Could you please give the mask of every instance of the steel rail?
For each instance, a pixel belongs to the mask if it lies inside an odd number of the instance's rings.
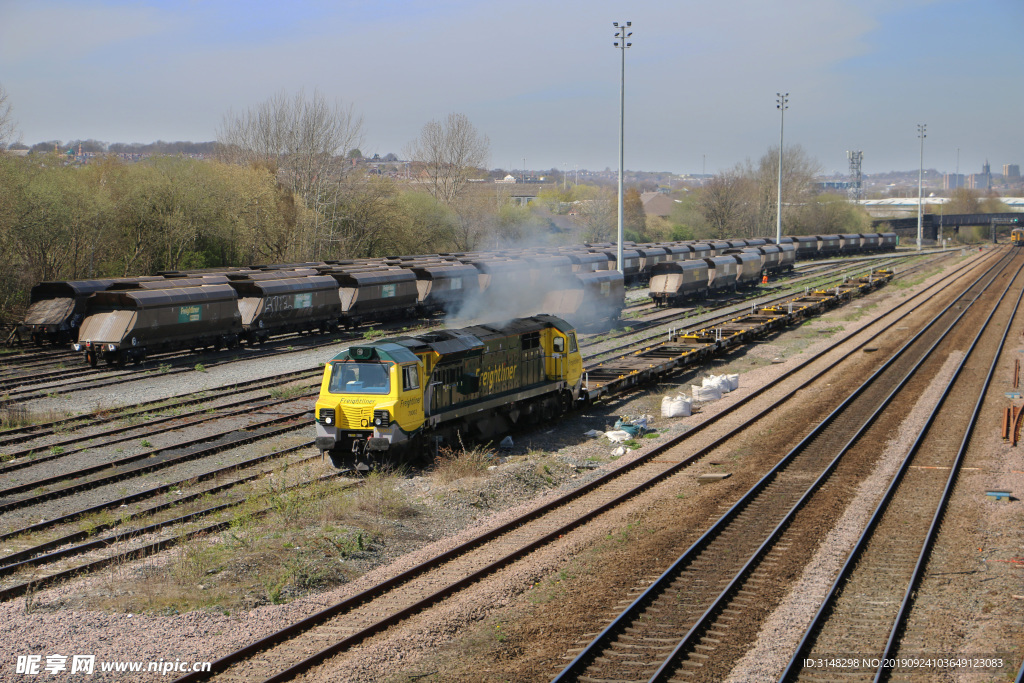
[[[150,543],[142,546],[41,577],[4,589],[0,589],[0,603],[65,580],[98,570],[117,562],[142,558],[203,535],[224,530],[232,525],[231,519],[212,524],[175,536]],[[185,523],[206,516],[227,510],[247,502],[247,498],[205,510],[187,514],[174,519],[154,524],[144,528],[123,533],[113,538],[99,540],[83,546],[76,554],[107,546],[122,540],[128,540],[133,537],[155,532],[166,527]],[[289,486],[284,490],[290,490],[329,480],[340,476],[344,472],[331,472],[311,481],[302,482]],[[252,512],[252,516],[261,516],[275,509],[274,504]],[[18,568],[24,568],[29,563],[23,563]]]
[[[0,542],[28,534],[36,533],[49,528],[74,521],[86,515],[118,508],[166,493],[173,490],[177,490],[192,482],[197,483],[217,478],[235,471],[248,468],[312,445],[315,443],[311,440],[297,445],[265,453],[253,458],[170,483],[159,485],[134,494],[106,501],[93,506],[8,532],[0,535]],[[1,563],[7,558],[0,558]]]
[[[0,513],[29,506],[49,500],[64,497],[86,489],[104,485],[211,455],[225,450],[307,427],[306,422],[273,427],[267,432],[256,434],[177,456],[170,456],[165,459],[57,489],[22,498],[0,503]],[[158,453],[177,450],[204,443],[216,438],[224,438],[241,431],[237,429],[211,437],[202,437],[178,443],[174,446],[151,449],[138,455],[130,456],[101,465],[86,468],[67,475],[58,475],[11,487],[0,493],[6,496],[74,478],[80,478],[85,475],[113,469],[149,458]],[[282,416],[247,426],[247,430],[258,429],[294,420],[309,411]]]
[[[693,316],[693,320],[686,323],[687,328],[694,329],[705,328],[730,319],[747,310],[747,306],[767,307],[787,300],[797,294],[799,289],[788,283],[779,295],[762,293],[756,296],[748,297],[740,303],[726,302],[721,306],[710,309],[707,315]],[[634,327],[633,331],[620,333],[597,341],[588,340],[580,344],[582,348],[606,342],[610,339],[617,339],[636,336],[640,333],[665,326],[678,321],[687,321],[691,316],[692,310],[650,321],[639,321],[644,327]],[[590,359],[591,361],[639,345],[651,342],[661,337],[665,332],[658,333],[617,347],[605,350]],[[833,287],[841,275],[843,284],[850,278],[858,277],[857,273],[844,275],[840,272],[825,277],[823,273],[806,279],[822,279],[821,287],[826,287],[825,282],[829,282],[828,287]],[[851,267],[851,271],[869,274],[874,270],[870,267],[866,269]],[[922,267],[931,262],[920,260],[912,268]],[[903,262],[906,258],[892,260]]]
[[[182,415],[166,416],[149,420],[141,425],[130,425],[111,429],[95,434],[89,435],[90,444],[40,456],[36,453],[36,448],[28,448],[4,454],[10,459],[0,466],[0,476],[18,470],[64,458],[73,454],[136,439],[192,427],[225,418],[245,414],[258,414],[259,410],[284,404],[295,400],[314,396],[319,389],[311,387],[308,392],[287,398],[275,399],[243,399],[221,405],[216,407],[217,415],[210,415],[204,410],[198,410]],[[135,434],[106,440],[101,443],[93,443],[92,440],[100,437],[111,436],[167,423],[176,422],[178,423],[164,428],[147,431],[145,435]],[[41,448],[51,448],[72,443],[81,443],[81,438],[71,437],[55,443],[48,444]],[[188,417],[198,418],[187,422]]]
[[[967,290],[947,306],[905,344],[820,423],[736,503],[732,506],[655,581],[606,627],[552,680],[562,682],[577,679],[592,662],[641,610],[647,606],[671,579],[678,574],[736,518],[759,493],[763,490],[818,436],[885,372],[919,339],[945,316],[968,291],[996,268],[997,263],[971,284]],[[761,544],[720,595],[698,620],[655,673],[651,680],[663,680],[674,663],[695,635],[700,632],[743,578],[786,526],[791,518],[804,504],[813,490],[820,486],[838,463],[840,457],[874,421],[884,408],[912,376],[914,372],[967,312],[969,305],[951,323],[895,388],[888,394],[877,408],[787,514],[765,542]]]
[[[289,467],[300,466],[320,459],[319,455],[306,457],[292,463],[255,473],[226,483],[130,514],[114,522],[96,525],[88,530],[79,531],[0,557],[0,577],[15,573],[20,567],[35,566],[74,555],[108,543],[110,538],[115,538],[137,534],[137,529],[119,532],[112,537],[98,538],[92,541],[72,547],[65,547],[85,540],[100,533],[132,521],[152,516],[164,511],[196,501],[204,497],[230,490],[238,485],[255,481],[269,474],[279,472]],[[302,447],[312,445],[311,441],[305,443]],[[46,554],[47,549],[54,551]],[[216,510],[216,506],[207,509]]]
[[[875,683],[879,683],[892,668],[885,666],[897,646],[899,637],[905,627],[917,588],[920,584],[957,480],[987,392],[990,386],[1010,329],[1024,295],[1024,288],[1022,288],[1011,310],[1010,318],[1006,323],[988,372],[984,380],[946,482],[927,532],[910,580],[882,655],[882,662],[874,679]],[[918,452],[924,438],[924,431],[931,427],[943,403],[952,390],[954,383],[966,364],[967,357],[971,354],[995,313],[995,308],[978,333],[950,381],[938,404],[929,417],[924,429],[912,447],[908,459]],[[1005,297],[1013,282],[1012,278],[1001,299]],[[896,475],[902,479],[905,467]]]
[[[780,676],[779,681],[793,680],[802,666],[801,657],[811,646],[811,641],[824,622],[842,586],[852,573],[858,559],[862,556],[873,533],[894,497],[899,484],[908,470],[913,457],[917,452],[969,357],[1021,269],[1009,282],[970,346],[951,378],[890,483],[857,541],[805,632],[786,668]],[[986,389],[991,379],[991,368],[977,406],[978,411]],[[968,429],[961,448],[965,447],[973,428],[972,424]],[[946,492],[952,492],[948,483]],[[951,471],[950,482],[955,479]],[[993,368],[999,354],[993,361]],[[925,556],[923,547],[921,557]],[[958,454],[957,463],[961,460]]]
[[[200,404],[245,391],[250,387],[262,388],[268,384],[283,383],[322,369],[304,369],[265,377],[226,384],[218,388],[137,403],[130,406],[109,411],[93,412],[43,423],[22,426],[0,431],[0,446],[5,446],[39,437],[63,427],[69,426],[80,427],[76,423],[83,421],[99,424],[135,415],[144,414],[147,410],[155,407],[166,408]],[[8,435],[16,438],[7,439]]]
[[[188,674],[176,683],[201,680],[224,670],[233,664],[306,630],[350,608],[402,584],[431,567],[440,565],[462,553],[569,502],[590,491],[606,484],[629,470],[657,457],[665,451],[724,417],[724,412],[702,423],[689,432],[665,443],[633,462],[545,505],[536,510],[435,557],[427,562],[294,624],[231,653],[213,663],[212,672]],[[571,527],[564,527],[518,552],[525,553],[549,541],[592,516],[608,510],[678,471],[713,449],[727,437],[723,437],[707,448],[671,468],[660,476],[623,495],[583,518],[575,519]],[[354,635],[295,666],[273,677],[267,681],[283,680],[379,631],[389,625],[381,621],[359,635]],[[855,334],[851,334],[739,401],[732,409],[739,407],[818,359],[837,346],[850,340]],[[418,610],[447,595],[465,582],[418,603],[412,610]],[[487,573],[484,569],[465,581],[476,581]],[[885,314],[884,318],[912,302],[908,300]],[[932,286],[941,290],[951,286],[952,282],[940,286],[941,281]],[[954,280],[959,274],[953,274],[942,279]],[[507,557],[501,561],[506,562],[515,558]],[[761,414],[766,414],[773,408],[769,407]],[[406,616],[404,611],[396,620]],[[830,369],[820,371],[819,376]]]

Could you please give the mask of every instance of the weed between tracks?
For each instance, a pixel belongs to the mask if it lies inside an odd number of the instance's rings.
[[[0,400],[0,431],[53,422],[71,417],[66,411],[52,410],[31,411],[20,405],[5,405]]]
[[[319,465],[279,471],[249,486],[244,502],[221,519],[230,525],[221,532],[187,538],[191,534],[217,520],[204,519],[180,526],[173,533],[180,539],[175,549],[140,563],[119,562],[103,571],[86,596],[75,596],[89,607],[131,612],[181,613],[204,607],[227,614],[263,604],[280,604],[305,594],[347,582],[364,573],[360,561],[384,546],[400,520],[420,513],[397,487],[401,478],[396,474],[372,473],[356,488],[351,480],[315,480],[326,471]],[[114,515],[101,513],[80,521],[80,528],[88,532],[115,521]],[[174,509],[174,517],[218,502],[211,497],[193,505]],[[134,520],[133,525],[143,526],[156,520]]]

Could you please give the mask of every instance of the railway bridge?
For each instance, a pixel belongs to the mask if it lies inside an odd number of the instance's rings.
[[[961,227],[970,226],[1008,226],[1002,229],[1008,234],[1011,226],[1024,223],[1024,214],[1019,212],[1001,213],[941,214],[930,213],[922,215],[922,239],[937,241],[940,231],[945,234],[958,234]],[[917,238],[917,216],[913,217],[878,219],[872,220],[872,226],[882,232],[889,231],[894,232],[902,238]]]

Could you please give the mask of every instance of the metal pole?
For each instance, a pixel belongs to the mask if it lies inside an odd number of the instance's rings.
[[[624,220],[624,195],[623,186],[624,164],[624,79],[625,49],[632,45],[627,40],[632,34],[626,30],[632,25],[628,20],[621,28],[617,21],[613,24],[618,30],[615,36],[618,40],[615,44],[621,51],[620,92],[620,114],[618,184],[618,212],[616,264],[618,270],[624,274],[623,251],[624,230],[623,226]]]
[[[919,185],[918,190],[918,212],[917,235],[917,240],[916,247],[919,252],[922,248],[923,218],[923,145],[926,134],[926,124],[917,124],[918,136],[921,139],[920,148]]]
[[[788,97],[789,93],[777,93],[777,107],[780,111],[781,115],[780,126],[780,141],[777,198],[777,209],[776,244],[781,244],[781,226],[782,188],[782,171],[784,124],[784,113],[788,106]]]

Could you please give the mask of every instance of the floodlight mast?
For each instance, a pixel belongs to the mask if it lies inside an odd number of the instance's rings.
[[[921,140],[920,147],[920,153],[918,207],[917,238],[916,247],[919,252],[922,248],[923,215],[923,146],[926,135],[926,124],[917,124],[918,136]]]
[[[625,269],[623,261],[624,219],[624,194],[623,187],[624,165],[624,78],[625,50],[631,46],[631,42],[627,42],[632,33],[628,30],[631,26],[631,22],[627,21],[621,27],[619,22],[612,22],[616,30],[614,47],[621,49],[620,94],[619,157],[618,162],[618,203],[617,246],[616,257],[617,269],[625,275]]]
[[[776,244],[781,245],[781,220],[782,194],[782,170],[783,148],[784,124],[784,113],[788,106],[788,100],[789,92],[785,93],[777,93],[777,107],[780,111],[781,115],[780,126],[780,142],[777,195],[777,217]]]

